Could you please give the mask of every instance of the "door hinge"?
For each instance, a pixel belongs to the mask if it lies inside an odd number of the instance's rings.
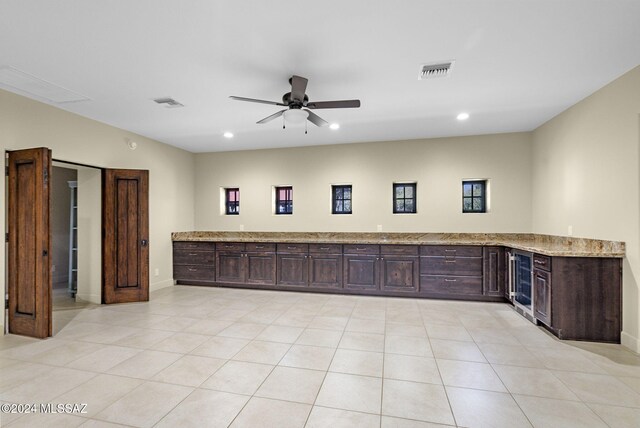
[[[5,172],[6,176],[9,176],[9,166],[5,166]]]
[[[43,172],[44,182],[46,185],[48,182],[48,177],[49,175],[48,170],[46,167]]]
[[[10,233],[6,232],[5,237],[5,242],[7,242],[8,244],[9,240],[9,234]]]

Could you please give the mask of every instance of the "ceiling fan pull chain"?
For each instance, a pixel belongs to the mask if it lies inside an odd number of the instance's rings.
[[[285,129],[286,128],[285,123],[285,119],[284,115],[282,116],[283,120],[283,129]]]
[[[305,120],[305,135],[307,134],[307,130],[308,120]]]

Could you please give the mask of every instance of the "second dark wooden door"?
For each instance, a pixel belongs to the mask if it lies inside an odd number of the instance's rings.
[[[148,170],[123,170],[105,169],[103,173],[103,265],[102,302],[106,304],[144,301],[148,301],[149,297],[148,192]]]

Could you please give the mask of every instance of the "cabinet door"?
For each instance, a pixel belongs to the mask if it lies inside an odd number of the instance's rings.
[[[382,280],[382,289],[389,291],[417,292],[420,272],[419,269],[419,257],[405,256],[385,256],[381,258]]]
[[[274,253],[244,253],[245,263],[245,267],[246,273],[245,282],[251,284],[274,285],[276,281],[276,257]]]
[[[311,287],[342,288],[342,255],[313,254],[309,256],[309,284]]]
[[[534,317],[546,325],[551,326],[551,273],[544,270],[538,269],[534,269]]]
[[[344,255],[344,288],[354,290],[375,290],[379,289],[379,257],[374,255]]]
[[[504,250],[499,247],[484,247],[483,252],[483,294],[486,296],[495,296],[499,297],[504,295],[505,279],[504,254]]]
[[[278,254],[277,259],[277,285],[298,286],[308,286],[308,256],[305,254]]]
[[[243,252],[216,252],[216,280],[220,282],[230,282],[239,283],[244,282],[245,273]]]

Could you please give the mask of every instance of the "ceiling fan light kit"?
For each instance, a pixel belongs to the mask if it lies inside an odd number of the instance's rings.
[[[310,102],[308,96],[305,94],[308,81],[306,78],[294,75],[289,80],[291,87],[291,91],[284,94],[282,98],[282,102],[278,102],[235,96],[229,98],[240,101],[257,103],[288,107],[267,117],[258,121],[257,124],[263,124],[271,121],[283,115],[283,129],[285,123],[294,124],[298,124],[310,122],[320,127],[329,126],[329,123],[313,112],[308,109],[352,108],[360,108],[360,100],[342,100]]]

